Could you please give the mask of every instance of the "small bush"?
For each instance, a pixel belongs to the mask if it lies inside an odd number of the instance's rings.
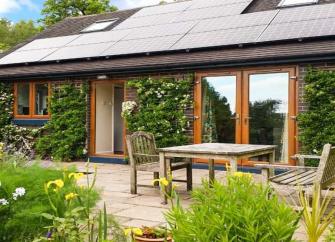
[[[251,178],[244,176],[233,176],[228,177],[227,186],[215,181],[212,187],[205,181],[201,187],[192,193],[193,202],[189,209],[184,209],[180,206],[174,206],[166,217],[171,228],[173,237],[176,242],[189,242],[193,241],[202,242],[243,241],[291,241],[292,236],[297,227],[299,216],[289,207],[285,204],[280,202],[277,197],[273,195],[268,187],[258,185],[251,181]]]
[[[299,133],[299,141],[301,142],[303,151],[308,154],[316,153],[320,154],[325,143],[335,144],[335,71],[327,71],[310,69],[305,79],[306,85],[304,98],[309,107],[307,111],[298,115]],[[316,165],[319,163],[314,161],[312,164],[310,162],[308,165]]]
[[[27,241],[32,241],[34,237],[38,236],[45,230],[44,227],[50,225],[50,221],[42,217],[42,213],[51,213],[51,208],[48,199],[45,193],[44,184],[51,180],[62,179],[64,176],[62,171],[51,169],[45,169],[36,165],[31,167],[14,167],[11,165],[1,165],[0,178],[1,183],[0,192],[0,199],[5,197],[18,187],[24,187],[26,191],[25,195],[10,206],[10,211],[0,210],[0,241],[18,241],[22,242]],[[64,191],[72,192],[77,184],[70,182],[65,182],[64,187]],[[98,199],[98,194],[95,191],[91,193],[90,201],[92,207]]]

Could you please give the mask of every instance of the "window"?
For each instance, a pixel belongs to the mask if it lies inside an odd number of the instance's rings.
[[[281,1],[278,6],[279,7],[286,7],[299,5],[303,5],[314,4],[318,3],[318,0],[281,0]]]
[[[50,83],[36,83],[32,82],[30,83],[17,83],[14,85],[15,89],[15,93],[14,112],[16,118],[46,118],[49,116],[48,105],[48,99],[50,92]]]
[[[105,29],[114,23],[119,19],[117,18],[113,19],[110,19],[106,20],[98,21],[92,24],[80,32],[90,32],[101,31]]]

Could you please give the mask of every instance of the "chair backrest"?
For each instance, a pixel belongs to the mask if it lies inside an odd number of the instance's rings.
[[[330,185],[335,182],[335,147],[330,144],[326,144],[323,148],[322,154],[320,160],[319,166],[317,171],[316,178],[315,182],[320,183],[321,189],[325,189],[326,188]]]
[[[153,134],[144,132],[143,131],[139,131],[137,132],[136,132],[131,135],[127,135],[126,139],[127,145],[128,153],[130,160],[131,165],[134,165],[147,163],[158,162],[159,158],[158,153],[156,149],[155,139]]]

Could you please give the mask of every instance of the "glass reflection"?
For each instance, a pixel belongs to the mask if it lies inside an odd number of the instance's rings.
[[[236,112],[236,76],[220,76],[216,77],[207,77],[202,79],[202,143],[235,143],[235,120],[231,118],[234,117]]]
[[[252,144],[277,145],[276,154],[276,160],[282,162],[288,163],[288,88],[289,80],[288,73],[277,73],[273,74],[258,74],[250,75],[249,80],[249,143]],[[259,160],[267,159],[265,157]]]

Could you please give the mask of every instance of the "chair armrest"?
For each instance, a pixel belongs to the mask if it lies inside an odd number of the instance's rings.
[[[301,158],[306,159],[321,159],[321,156],[315,155],[307,155],[297,154],[291,157],[293,159],[297,159]]]
[[[272,169],[276,168],[289,169],[293,170],[302,169],[306,169],[317,170],[317,167],[312,167],[300,166],[284,165],[286,164],[280,165],[282,164],[275,165],[277,164],[261,163],[256,163],[255,166],[256,167],[263,169]]]

